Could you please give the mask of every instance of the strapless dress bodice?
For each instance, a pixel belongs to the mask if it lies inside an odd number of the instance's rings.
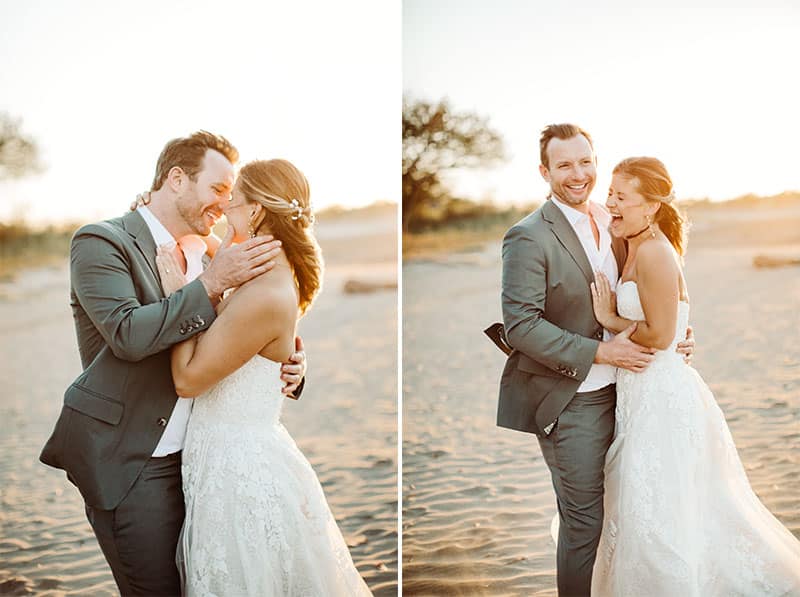
[[[640,299],[638,291],[638,287],[635,281],[625,281],[618,284],[616,289],[617,299],[617,309],[620,316],[633,321],[644,321],[646,319]],[[689,303],[685,301],[679,301],[678,306],[678,313],[675,332],[672,342],[668,348],[663,351],[674,353],[677,344],[685,339],[686,331],[689,321]]]
[[[250,360],[195,399],[192,414],[192,420],[228,422],[238,425],[246,425],[251,424],[261,426],[279,423],[282,408],[285,398],[282,392],[283,382],[280,377],[281,364],[256,354]]]

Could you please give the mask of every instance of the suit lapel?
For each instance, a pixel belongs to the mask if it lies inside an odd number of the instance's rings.
[[[127,214],[122,218],[123,226],[128,233],[134,238],[134,242],[137,248],[145,259],[153,275],[160,285],[160,281],[155,260],[157,248],[149,228],[139,212],[134,211]]]
[[[542,208],[542,213],[546,221],[550,222],[553,233],[581,270],[589,284],[594,281],[594,274],[590,263],[587,257],[584,249],[574,230],[558,207],[553,204],[550,198]]]

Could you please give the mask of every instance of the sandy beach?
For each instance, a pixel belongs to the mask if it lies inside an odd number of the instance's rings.
[[[285,405],[283,421],[315,469],[358,568],[376,595],[397,595],[397,369],[396,290],[392,287],[397,275],[396,209],[390,207],[364,216],[342,216],[318,222],[317,233],[327,264],[323,291],[310,314],[299,323],[309,362],[307,385],[301,400]],[[0,284],[1,370],[4,383],[0,411],[0,594],[75,595],[115,595],[116,587],[83,512],[82,498],[63,473],[40,464],[37,458],[61,407],[63,392],[80,370],[70,310],[67,266],[58,268],[21,272],[14,281]],[[344,293],[345,282],[354,280],[386,287],[371,293]]]
[[[484,326],[502,319],[500,307],[500,238],[480,250],[406,262],[403,269],[403,595],[555,595],[555,547],[548,530],[556,508],[549,474],[534,436],[495,427],[498,382],[506,357],[481,333]],[[697,210],[690,214],[693,224],[685,270],[691,298],[691,321],[698,341],[693,365],[710,386],[727,419],[752,486],[764,503],[796,536],[800,537],[800,346],[797,341],[800,324],[800,267],[753,268],[754,255],[800,256],[800,207],[790,206],[782,210],[726,209]]]

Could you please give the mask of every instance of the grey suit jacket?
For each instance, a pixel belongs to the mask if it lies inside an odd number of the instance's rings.
[[[128,492],[158,443],[177,400],[170,369],[169,347],[209,327],[216,315],[202,283],[197,279],[165,299],[155,263],[156,246],[149,229],[139,213],[131,212],[122,217],[82,227],[74,235],[71,246],[71,302],[83,371],[65,393],[64,404],[54,430],[40,456],[41,462],[66,471],[69,479],[78,487],[88,505],[106,510],[115,508]]]
[[[505,332],[510,345],[514,350],[508,358],[501,379],[497,420],[499,426],[541,435],[545,434],[544,429],[554,422],[573,397],[591,367],[603,330],[594,317],[590,287],[594,274],[580,241],[563,213],[549,199],[545,204],[509,229],[503,240],[502,307]],[[612,238],[612,247],[621,272],[625,256],[624,241]]]

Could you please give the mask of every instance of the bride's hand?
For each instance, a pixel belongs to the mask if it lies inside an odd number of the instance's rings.
[[[147,191],[142,193],[137,194],[136,198],[129,207],[130,211],[135,211],[139,207],[146,206],[150,203],[151,197],[151,191]]]
[[[170,251],[159,246],[157,250],[156,263],[164,292],[167,297],[177,290],[183,287],[187,282],[184,275],[181,272],[181,267],[174,254]]]
[[[616,296],[615,292],[611,290],[611,286],[608,279],[603,273],[599,271],[595,273],[595,281],[590,285],[592,294],[593,306],[595,316],[598,322],[605,327],[610,327],[606,324],[617,315]]]
[[[295,399],[294,393],[298,388],[302,380],[306,373],[307,365],[303,342],[298,335],[295,339],[295,351],[290,357],[288,362],[283,363],[281,370],[281,378],[285,385],[282,391],[288,397]]]

